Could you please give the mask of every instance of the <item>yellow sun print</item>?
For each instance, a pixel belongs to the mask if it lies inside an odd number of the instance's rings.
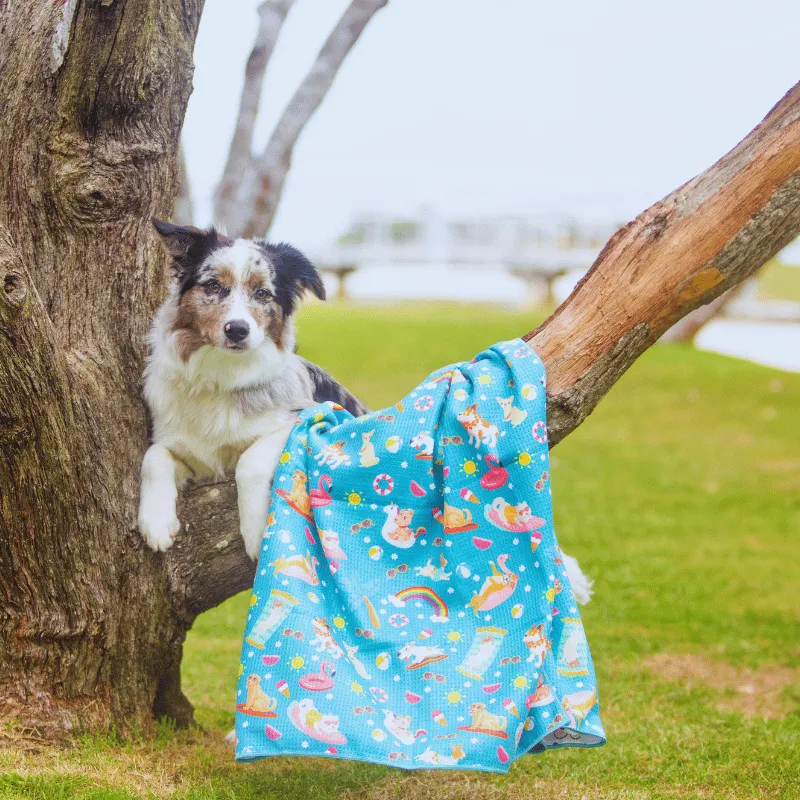
[[[465,459],[461,466],[461,469],[465,474],[470,476],[475,474],[477,472],[478,466],[477,462],[472,459]]]
[[[516,461],[519,466],[524,467],[530,467],[532,463],[533,459],[531,454],[527,451],[518,451],[518,455]]]

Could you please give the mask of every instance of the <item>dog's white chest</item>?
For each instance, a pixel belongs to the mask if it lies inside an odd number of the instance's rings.
[[[155,439],[168,448],[191,468],[196,477],[231,472],[243,452],[258,438],[271,433],[291,422],[292,414],[286,411],[272,411],[261,413],[248,413],[240,406],[234,393],[209,390],[196,390],[188,393],[173,384],[162,386],[153,409]]]

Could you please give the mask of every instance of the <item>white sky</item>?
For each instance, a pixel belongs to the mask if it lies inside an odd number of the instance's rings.
[[[800,4],[795,0],[675,0],[665,3],[627,0],[544,2],[533,0],[392,0],[370,23],[344,65],[328,97],[302,135],[271,238],[288,239],[303,249],[319,246],[340,233],[354,214],[364,211],[411,213],[427,203],[446,215],[560,212],[601,222],[629,218],[716,160],[742,138],[799,77]],[[196,51],[195,90],[189,103],[184,138],[199,223],[209,222],[211,192],[221,173],[238,103],[244,66],[255,33],[257,0],[206,0]],[[348,0],[297,0],[269,69],[258,133],[260,146]]]

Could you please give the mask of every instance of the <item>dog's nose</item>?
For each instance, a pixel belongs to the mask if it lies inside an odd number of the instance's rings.
[[[224,324],[224,331],[228,340],[234,343],[239,343],[246,339],[249,334],[249,326],[247,322],[243,320],[231,320]]]

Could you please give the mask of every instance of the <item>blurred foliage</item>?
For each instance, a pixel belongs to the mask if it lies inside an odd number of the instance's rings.
[[[800,302],[800,266],[796,266],[784,264],[777,260],[772,260],[763,267],[758,274],[759,297],[770,300],[776,299]]]

